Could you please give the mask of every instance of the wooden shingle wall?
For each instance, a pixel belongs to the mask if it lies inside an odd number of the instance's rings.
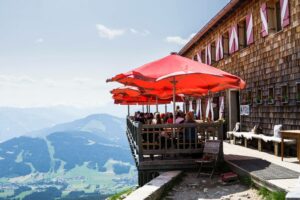
[[[241,91],[241,104],[243,104],[243,97],[246,96],[247,91],[251,91],[252,97],[252,102],[250,106],[250,116],[242,116],[242,121],[243,129],[250,130],[256,124],[260,124],[264,133],[271,133],[275,124],[283,124],[283,129],[300,129],[300,103],[296,101],[297,97],[296,83],[300,81],[300,0],[289,0],[290,14],[290,25],[286,27],[281,31],[274,33],[270,33],[265,39],[261,35],[261,21],[259,9],[261,4],[267,0],[247,0],[237,8],[231,11],[227,17],[191,47],[183,56],[191,58],[206,45],[210,42],[214,41],[218,34],[222,34],[228,30],[230,26],[242,20],[248,13],[252,12],[253,16],[254,34],[254,43],[222,60],[212,65],[216,67],[238,76],[247,82],[246,90]],[[287,103],[282,103],[281,91],[283,85],[287,85],[289,98]],[[257,88],[261,88],[263,92],[263,103],[259,104],[255,103]],[[268,104],[268,94],[269,88],[274,88],[274,104]],[[226,113],[228,118],[228,110]]]

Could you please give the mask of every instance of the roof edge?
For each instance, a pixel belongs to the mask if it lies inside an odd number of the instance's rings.
[[[215,15],[200,31],[186,44],[185,45],[178,53],[180,55],[181,55],[185,54],[192,45],[196,42],[208,31],[209,31],[211,27],[212,27],[223,17],[235,6],[241,1],[239,0],[231,0],[228,4]]]

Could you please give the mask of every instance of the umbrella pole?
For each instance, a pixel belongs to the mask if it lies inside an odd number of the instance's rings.
[[[142,105],[142,111],[144,114],[144,105]]]
[[[128,115],[126,116],[130,116],[130,106],[129,104],[127,108],[128,110]]]
[[[158,97],[156,95],[156,113],[158,113]]]
[[[165,113],[167,113],[167,104],[165,104]]]
[[[175,111],[176,107],[175,109],[176,101],[175,103],[176,99],[175,96],[176,90],[176,86],[175,77],[173,77],[173,82],[172,80],[173,86],[173,123],[175,123],[176,119],[175,115]]]

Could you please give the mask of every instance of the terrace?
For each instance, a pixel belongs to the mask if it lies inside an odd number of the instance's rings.
[[[197,168],[195,160],[200,158],[203,151],[204,143],[207,139],[212,140],[223,140],[223,122],[202,122],[199,120],[195,123],[173,124],[168,124],[148,125],[133,121],[132,117],[127,117],[127,129],[126,133],[128,138],[131,150],[139,172],[139,185],[143,185],[148,182],[161,171],[181,169],[193,169]],[[221,144],[219,159],[219,161],[223,160],[223,148]]]

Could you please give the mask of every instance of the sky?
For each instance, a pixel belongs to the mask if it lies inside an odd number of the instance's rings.
[[[25,107],[64,105],[82,107],[111,107],[113,102],[109,90],[121,85],[114,83],[105,83],[106,79],[120,73],[128,71],[151,61],[165,56],[172,52],[178,52],[191,38],[197,32],[220,10],[230,1],[228,0],[134,0],[13,0],[0,0],[0,106]]]

